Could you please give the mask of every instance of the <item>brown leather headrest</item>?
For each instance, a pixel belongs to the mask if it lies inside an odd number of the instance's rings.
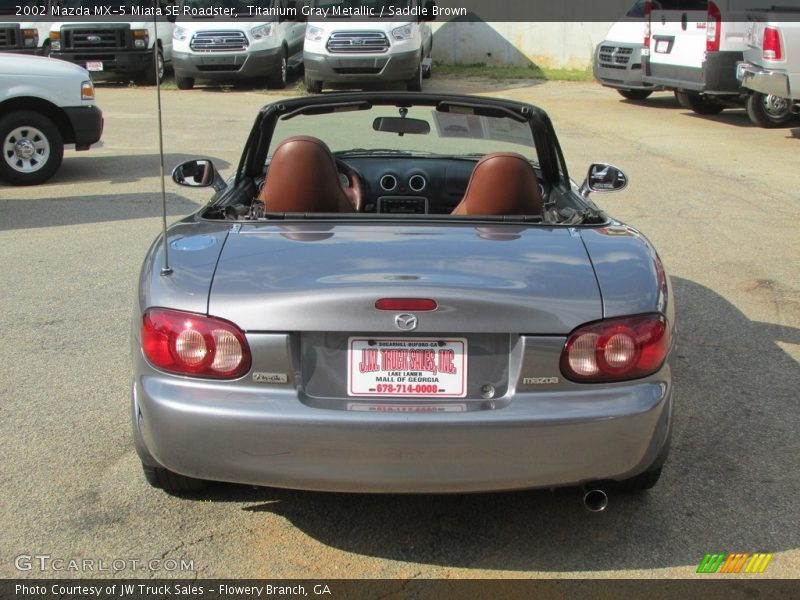
[[[496,152],[484,156],[477,162],[470,179],[464,197],[451,214],[458,215],[541,215],[543,205],[537,177],[529,161],[522,155],[509,152]]]
[[[267,173],[266,179],[259,198],[268,212],[355,212],[354,206],[348,199],[340,183],[335,160],[329,148],[322,140],[309,136],[293,136],[285,139],[275,148]]]

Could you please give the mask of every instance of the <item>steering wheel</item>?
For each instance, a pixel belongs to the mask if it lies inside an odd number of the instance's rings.
[[[335,159],[336,164],[339,175],[340,183],[345,194],[353,206],[356,212],[360,212],[363,204],[363,187],[360,175],[351,167],[346,163],[339,159]]]

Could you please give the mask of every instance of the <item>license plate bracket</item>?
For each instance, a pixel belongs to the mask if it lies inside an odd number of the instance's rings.
[[[347,392],[350,397],[417,398],[462,398],[466,396],[467,373],[467,340],[463,338],[383,338],[349,337],[348,341],[347,362]]]

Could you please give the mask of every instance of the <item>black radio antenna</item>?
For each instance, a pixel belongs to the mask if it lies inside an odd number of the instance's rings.
[[[165,186],[165,178],[163,140],[162,110],[161,103],[161,75],[159,67],[158,28],[157,22],[158,4],[158,0],[153,0],[154,12],[153,20],[154,30],[153,61],[153,67],[155,71],[157,106],[160,171],[160,187],[162,210],[162,226],[163,248],[164,261],[160,273],[163,277],[172,274],[172,269],[169,265],[169,256],[167,234],[167,212]]]

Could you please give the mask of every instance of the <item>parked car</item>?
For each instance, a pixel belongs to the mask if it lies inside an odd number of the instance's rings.
[[[800,47],[800,7],[788,8],[764,10],[752,10],[747,12],[748,20],[745,36],[748,47],[744,54],[744,61],[738,64],[737,76],[747,93],[747,113],[753,123],[766,127],[779,127],[791,123],[800,111]]]
[[[593,73],[596,80],[604,86],[616,89],[619,94],[630,100],[644,100],[660,87],[642,81],[642,52],[645,28],[645,0],[637,0],[622,19],[613,24],[603,40],[596,46],[593,64]]]
[[[156,24],[151,20],[104,22],[87,21],[83,22],[59,21],[54,24],[50,31],[50,56],[77,64],[87,69],[96,77],[129,77],[151,85],[164,79],[166,65],[172,61],[172,39],[173,23],[162,19]],[[151,2],[139,0],[124,0],[114,5],[116,10],[125,9],[130,15],[134,9],[142,9],[153,6]],[[66,8],[86,8],[93,11],[97,0],[62,0],[60,5]]]
[[[186,10],[200,11],[200,14],[178,24],[174,32],[174,66],[177,88],[190,90],[198,79],[225,81],[247,79],[262,79],[272,88],[281,89],[285,87],[289,70],[302,68],[302,55],[305,23],[289,19],[285,16],[274,16],[265,21],[219,22],[202,16],[202,8],[232,9],[246,17],[257,7],[267,12],[288,8],[286,0],[261,0],[257,2],[238,0],[183,0],[180,6],[181,15]]]
[[[326,84],[362,84],[376,82],[405,82],[408,91],[421,91],[423,79],[431,77],[433,64],[432,57],[433,36],[429,21],[435,20],[433,0],[371,0],[360,4],[360,8],[372,11],[367,21],[358,21],[365,15],[345,16],[351,4],[348,0],[312,0],[310,6],[315,10],[335,11],[329,19],[310,22],[306,30],[304,53],[305,83],[308,92],[319,93]],[[408,11],[409,16],[399,21],[396,10]]]
[[[51,11],[54,3],[49,0],[0,0],[0,17],[17,17],[15,22],[0,22],[0,52],[8,52],[43,55],[49,54],[49,32],[53,22],[44,19],[51,18]]]
[[[29,185],[42,183],[54,175],[62,162],[64,144],[75,144],[75,150],[86,150],[101,138],[103,127],[102,113],[95,103],[95,91],[89,74],[84,68],[58,60],[42,57],[0,53],[0,147],[2,154],[0,161],[0,179],[15,185]]]
[[[728,106],[742,106],[743,97],[736,75],[736,66],[742,59],[746,45],[744,41],[745,9],[762,4],[773,4],[772,0],[654,0],[646,2],[647,26],[643,56],[644,82],[674,90],[681,105],[701,115],[718,114]]]
[[[607,215],[587,197],[591,191],[614,191],[628,184],[622,171],[606,164],[592,165],[582,187],[571,181],[551,121],[539,107],[500,99],[446,94],[358,92],[282,99],[260,110],[236,172],[226,184],[208,159],[189,160],[175,167],[174,180],[187,186],[213,186],[218,191],[204,208],[171,226],[150,248],[141,271],[132,330],[133,365],[132,406],[134,441],[150,484],[170,490],[197,490],[208,480],[315,490],[370,492],[459,492],[603,484],[611,479],[627,489],[647,489],[657,482],[668,449],[672,420],[671,352],[675,319],[671,287],[656,251],[641,233]],[[592,488],[596,505],[605,498]]]

